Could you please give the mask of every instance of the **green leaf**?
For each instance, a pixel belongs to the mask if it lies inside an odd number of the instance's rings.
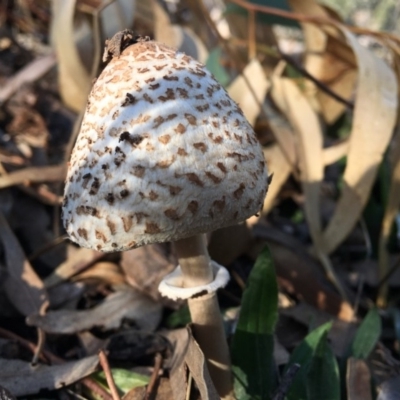
[[[207,69],[210,71],[219,82],[222,86],[225,86],[230,82],[230,78],[224,67],[223,68],[220,62],[221,54],[221,49],[219,48],[214,48],[209,54],[206,64]]]
[[[296,347],[291,356],[288,364],[285,369],[285,373],[291,364],[299,364],[300,368],[292,384],[289,392],[287,396],[288,400],[308,400],[306,382],[308,373],[313,358],[319,344],[327,335],[333,323],[329,322],[320,326],[308,334],[300,344]]]
[[[148,376],[132,372],[128,370],[124,369],[112,368],[111,371],[117,388],[121,393],[125,394],[135,387],[139,387],[144,386],[148,384],[150,379]],[[104,372],[100,371],[92,375],[92,377],[108,390],[108,387]]]
[[[351,356],[361,359],[366,359],[370,354],[374,348],[379,339],[381,335],[382,326],[380,317],[376,308],[370,310],[364,319],[357,331],[353,341],[351,345]]]
[[[191,322],[191,318],[189,309],[187,305],[187,304],[169,315],[166,322],[167,327],[171,329],[174,329],[185,326]]]
[[[232,360],[235,379],[235,392],[238,400],[253,399],[262,399],[269,398],[276,385],[276,370],[273,357],[273,350],[274,344],[273,335],[278,316],[278,291],[274,267],[269,250],[265,248],[261,253],[257,260],[249,277],[248,285],[243,295],[242,304],[237,328],[233,339],[232,350]]]
[[[340,400],[340,380],[339,367],[333,351],[330,346],[327,339],[327,330],[319,341],[309,367],[306,383],[308,397],[307,395],[307,400]]]

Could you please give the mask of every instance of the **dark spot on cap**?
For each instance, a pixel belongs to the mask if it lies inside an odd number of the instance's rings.
[[[188,204],[188,208],[189,210],[192,214],[196,214],[198,209],[198,202],[193,200]]]
[[[123,189],[120,193],[121,198],[125,198],[129,195],[129,191],[125,189]]]
[[[106,200],[111,206],[114,202],[115,198],[113,194],[114,193],[108,193],[106,197]]]
[[[132,146],[136,146],[141,143],[144,138],[143,137],[143,136],[136,134],[132,134],[132,135],[127,131],[123,131],[125,132],[122,132],[119,138],[119,142],[124,141],[125,141],[129,142]]]
[[[245,187],[244,183],[242,183],[238,186],[240,187],[233,192],[235,198],[238,199],[242,196],[245,189]]]
[[[126,107],[126,106],[134,104],[136,101],[135,97],[131,94],[130,93],[126,93],[126,96],[124,100],[121,105],[122,107]]]

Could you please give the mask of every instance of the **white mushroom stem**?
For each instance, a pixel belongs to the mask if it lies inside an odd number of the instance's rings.
[[[212,381],[222,399],[233,399],[233,386],[229,350],[226,338],[222,319],[215,290],[210,293],[200,294],[187,300],[192,320],[194,336],[205,356]],[[183,287],[194,287],[208,284],[214,280],[213,271],[206,245],[206,235],[200,234],[184,239],[175,242],[175,248],[182,272],[183,283]]]
[[[182,272],[183,278],[183,287],[189,288],[190,287],[195,287],[208,284],[214,280],[213,271],[206,245],[206,237],[203,233],[174,242],[175,250],[178,257]]]

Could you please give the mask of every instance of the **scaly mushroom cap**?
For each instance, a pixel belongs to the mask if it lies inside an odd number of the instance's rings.
[[[72,154],[66,182],[63,210],[64,225],[72,240],[82,246],[108,252],[126,250],[150,243],[176,240],[238,223],[260,211],[267,189],[267,173],[262,151],[253,130],[236,104],[206,68],[194,59],[156,42],[142,41],[127,47],[119,57],[113,57],[93,86],[79,136]]]

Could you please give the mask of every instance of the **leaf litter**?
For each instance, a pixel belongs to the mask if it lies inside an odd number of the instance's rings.
[[[262,348],[269,366],[261,367],[249,345],[247,365],[259,365],[259,369],[296,371],[284,388],[270,375],[268,392],[276,398],[297,398],[307,392],[307,398],[337,397],[345,385],[348,399],[392,396],[400,375],[398,364],[398,271],[400,248],[397,232],[398,215],[399,103],[400,39],[393,34],[343,24],[346,19],[310,0],[306,2],[289,1],[291,7],[271,8],[269,2],[225,1],[208,9],[191,0],[171,2],[92,1],[71,1],[52,5],[46,0],[35,2],[12,2],[0,15],[5,24],[0,30],[0,226],[0,338],[0,398],[30,395],[38,399],[44,391],[56,396],[112,399],[108,380],[99,372],[97,351],[105,348],[111,371],[126,400],[151,396],[158,399],[217,398],[202,351],[197,344],[182,303],[176,304],[160,297],[157,287],[162,278],[177,266],[171,244],[153,245],[110,256],[76,247],[67,241],[60,223],[60,206],[69,153],[74,140],[73,124],[83,112],[88,91],[100,68],[101,43],[117,30],[132,26],[140,33],[158,38],[205,62],[215,75],[223,77],[227,89],[254,127],[261,142],[272,180],[263,211],[243,224],[213,232],[210,236],[210,253],[219,262],[230,267],[231,283],[218,294],[231,340],[239,321],[262,321],[269,315],[279,316]],[[237,309],[242,300],[268,286],[275,273],[280,297],[287,300],[276,305],[275,291],[265,291],[270,309],[267,316],[256,307]],[[248,279],[265,242],[271,251],[256,263],[272,262],[276,271],[266,283],[261,277]],[[140,367],[145,376],[138,387],[130,387],[131,378]],[[305,369],[296,370],[296,358],[302,362],[305,353],[310,358]],[[171,316],[179,330],[171,330],[166,322]],[[243,399],[254,389],[242,387]],[[379,310],[373,308],[379,290]],[[338,362],[344,373],[338,374]]]

